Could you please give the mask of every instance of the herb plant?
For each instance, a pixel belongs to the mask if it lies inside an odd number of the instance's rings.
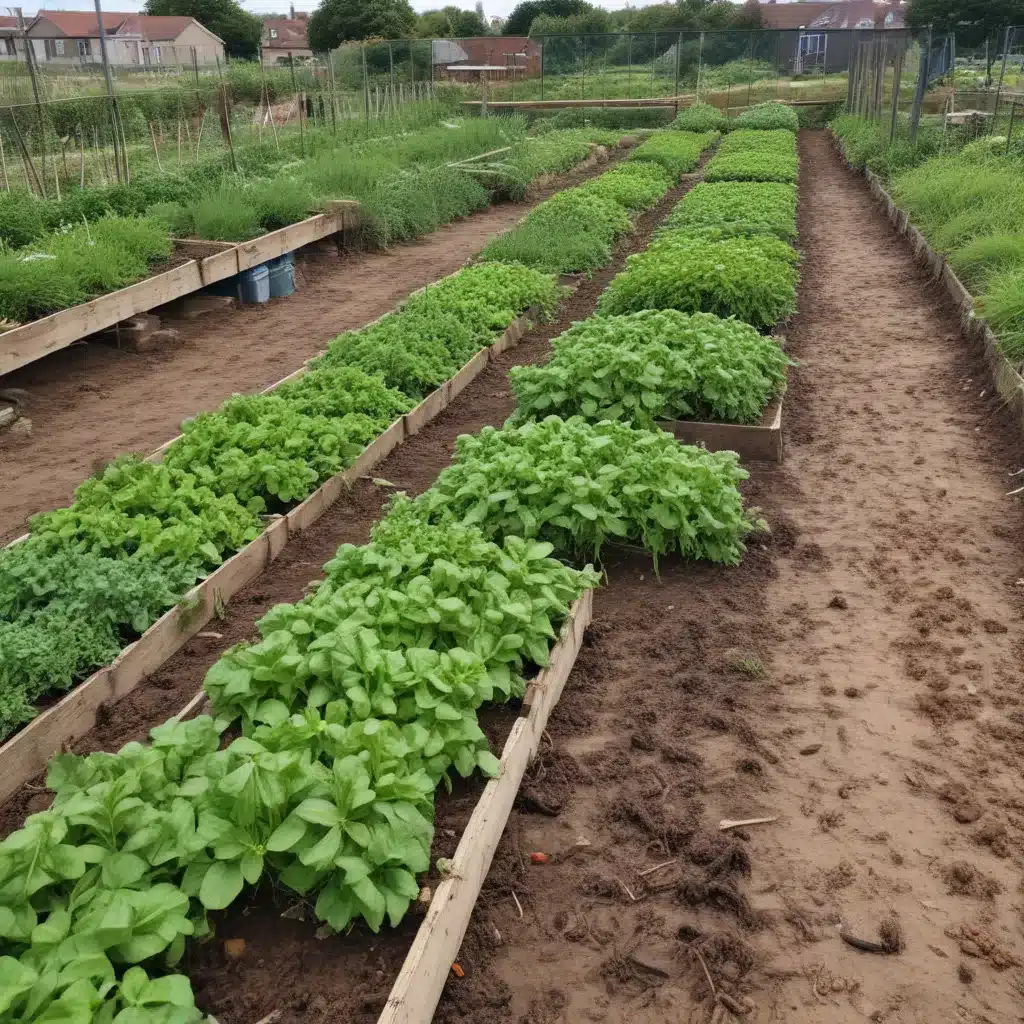
[[[554,357],[545,365],[512,367],[510,377],[517,404],[516,421],[553,414],[568,417],[579,414],[592,423],[614,419],[652,430],[661,419],[695,419],[734,423],[757,423],[766,404],[784,387],[787,358],[773,339],[764,336],[752,327],[735,319],[723,320],[709,313],[686,314],[673,310],[650,310],[622,316],[594,317],[576,324],[553,341]]]
[[[653,133],[631,153],[629,160],[642,161],[650,161],[660,164],[676,179],[683,174],[691,172],[697,167],[702,152],[713,144],[719,136],[715,132],[697,133],[693,132],[668,130]]]
[[[736,237],[713,240],[677,230],[661,233],[645,252],[628,257],[625,269],[613,279],[599,301],[598,312],[605,316],[651,309],[675,309],[685,312],[709,312],[725,318],[734,316],[760,329],[769,328],[792,313],[795,308],[798,273],[794,265],[797,256],[783,241],[766,236]]]
[[[684,228],[690,231],[707,228],[719,229],[725,235],[772,234],[790,242],[796,235],[797,193],[794,185],[772,182],[733,182],[711,183],[701,182],[689,191],[665,222],[665,228]]]
[[[798,118],[795,109],[779,102],[773,101],[767,101],[756,105],[741,113],[736,121],[738,127],[746,129],[771,130],[784,130],[796,133],[799,128]]]
[[[434,485],[412,502],[424,523],[458,521],[479,526],[487,536],[537,538],[550,541],[558,553],[597,558],[607,540],[639,543],[656,558],[677,550],[683,557],[737,564],[744,549],[743,538],[756,525],[745,513],[737,484],[746,477],[733,452],[714,452],[682,445],[667,432],[642,430],[611,421],[590,424],[580,417],[552,417],[499,430],[486,426],[479,435],[458,438],[454,465],[444,470]]]

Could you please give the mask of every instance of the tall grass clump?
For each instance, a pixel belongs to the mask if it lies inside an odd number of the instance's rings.
[[[1019,367],[1024,363],[1024,270],[1017,269],[996,274],[989,280],[986,292],[977,302],[976,307],[981,315],[985,317],[998,338],[1001,348],[1008,359]]]

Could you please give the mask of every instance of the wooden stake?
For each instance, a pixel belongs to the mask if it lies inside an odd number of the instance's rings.
[[[80,156],[79,181],[80,189],[84,189],[85,185],[85,157],[84,134],[81,124],[79,125],[76,136],[79,146]]]
[[[198,164],[202,135],[206,117],[206,111],[204,108],[197,137],[196,148],[196,161]]]
[[[152,122],[148,121],[149,132],[150,132],[153,149],[157,164],[159,173],[163,174],[159,150]]]
[[[179,167],[181,165],[182,159],[182,129],[181,118],[179,117],[177,121],[177,154]]]
[[[0,171],[2,171],[4,190],[10,191],[6,162],[3,144],[2,133],[0,133]]]

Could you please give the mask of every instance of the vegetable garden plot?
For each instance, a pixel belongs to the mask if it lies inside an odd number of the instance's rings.
[[[359,694],[346,692],[351,689],[344,678],[334,679],[334,659],[336,653],[346,658],[351,654],[360,658],[365,651],[360,638],[357,649],[348,642],[354,635],[339,622],[335,622],[335,615],[346,615],[346,607],[358,616],[358,621],[349,622],[350,616],[345,618],[345,622],[360,630],[368,625],[362,616],[374,606],[367,600],[365,588],[382,577],[388,581],[387,598],[391,600],[391,592],[406,586],[410,597],[423,598],[422,585],[413,580],[397,584],[388,559],[397,559],[399,564],[407,565],[410,573],[416,573],[417,580],[424,576],[423,563],[420,557],[422,545],[430,543],[428,538],[444,536],[450,539],[432,549],[434,565],[430,575],[435,598],[440,593],[436,588],[442,585],[447,588],[463,586],[467,581],[451,571],[451,565],[465,565],[466,558],[475,558],[474,551],[493,552],[495,546],[485,541],[467,543],[466,534],[474,532],[473,527],[451,522],[440,523],[436,526],[425,528],[418,518],[403,517],[397,507],[375,532],[376,552],[366,545],[359,548],[346,547],[329,569],[329,580],[307,601],[290,609],[278,608],[267,619],[264,646],[252,656],[279,660],[282,671],[288,666],[296,667],[292,651],[284,649],[283,638],[277,635],[285,629],[299,642],[299,653],[313,674],[324,671],[322,653],[329,650],[332,664],[331,681],[323,680],[326,686],[345,686],[344,699],[353,710]],[[244,718],[252,723],[252,734],[247,740],[266,746],[264,740],[269,740],[271,732],[281,740],[286,736],[285,722],[276,720],[276,713],[281,710],[272,703],[274,699],[290,700],[296,683],[302,693],[307,706],[322,707],[319,703],[323,689],[309,677],[304,678],[301,671],[286,679],[283,672],[277,675],[282,689],[276,696],[263,694],[254,702],[250,698],[256,694],[245,694],[241,678],[233,672],[240,668],[246,670],[247,666],[232,662],[231,657],[245,658],[253,648],[246,648],[225,659],[224,668],[211,677],[210,688],[215,700],[230,708],[238,708]],[[515,557],[530,567],[524,579],[527,584],[536,588],[538,581],[535,574],[539,569],[539,562],[543,562],[548,573],[559,573],[558,580],[576,580],[579,586],[580,576],[574,577],[562,566],[558,566],[546,557],[546,546],[522,542],[513,537],[504,537],[503,548],[505,554],[499,566],[480,564],[480,570],[487,568],[486,575],[489,590],[494,571],[498,568],[507,576],[517,571],[511,563],[513,552],[519,552]],[[213,861],[224,863],[214,871],[214,865],[207,861],[207,853],[199,858],[207,862],[194,870],[192,882],[200,885],[200,902],[216,903],[237,880],[237,872],[231,864],[232,856],[214,856]],[[522,656],[533,659],[542,651],[531,638],[539,633],[544,637],[543,623],[525,609],[516,607],[519,598],[493,610],[520,617],[516,627],[523,638],[519,649],[525,652]],[[223,800],[228,791],[217,782],[217,793],[198,794],[194,795],[200,804],[218,816],[226,813],[230,815],[245,814],[245,807],[250,792],[248,788],[242,796],[247,799],[240,800],[235,790],[231,792],[232,800]],[[416,608],[408,606],[412,614],[403,618],[400,613],[397,625],[390,614],[384,614],[374,629],[382,639],[402,635],[404,631],[413,629],[418,643],[425,642],[424,624],[417,621]],[[224,781],[234,772],[230,770],[221,778],[220,768],[210,771],[214,762],[228,770],[233,763],[232,758],[255,757],[252,746],[242,743],[234,747],[230,754],[226,751],[214,756],[212,761],[206,761],[206,754],[199,754],[204,769],[196,776]],[[448,604],[439,604],[447,618],[440,625],[441,631],[466,630],[471,626],[455,606]],[[488,660],[506,650],[507,644],[492,645],[485,644],[481,647],[475,647],[470,652]],[[385,899],[385,913],[390,912],[388,892],[400,896],[392,887],[392,883],[405,883],[389,874],[388,879],[382,879],[383,888],[373,885]],[[202,732],[209,728],[204,719],[187,725],[194,730],[191,735],[197,744],[202,745]],[[375,917],[379,903],[366,886],[358,887],[371,902],[361,905]],[[504,685],[506,674],[496,666],[487,676],[491,685]],[[168,741],[166,748],[180,753],[182,743],[173,741],[178,737],[172,730],[162,734]],[[379,804],[387,804],[389,798],[380,796],[381,786],[377,786],[378,798],[364,813],[373,817]],[[78,774],[78,767],[85,763],[68,758],[66,779]],[[532,712],[540,706],[541,694],[526,698]],[[260,688],[268,681],[259,673],[251,673],[247,678],[255,681]],[[261,760],[254,770],[262,774],[268,769],[270,762]],[[518,670],[513,664],[509,673],[513,685],[521,685],[516,677]],[[251,859],[246,861],[243,878],[254,870],[255,865]],[[307,852],[304,846],[300,849],[280,851],[287,854],[298,853],[300,860]],[[280,859],[273,850],[263,858],[265,863]],[[332,774],[337,776],[338,751],[331,755],[335,761],[331,768]],[[378,676],[368,682],[375,691],[384,676]],[[335,913],[329,908],[334,897],[327,896],[324,905],[325,912]],[[92,764],[108,764],[104,756],[94,756]],[[296,778],[289,768],[283,775],[283,781]],[[305,830],[321,834],[323,826],[317,825]],[[421,755],[433,760],[436,755],[426,753],[428,748],[421,748]],[[387,698],[387,694],[382,690],[372,696],[372,701],[378,697]],[[321,642],[329,633],[333,636],[330,646]],[[411,734],[406,742],[419,742],[417,734]],[[80,782],[80,778],[71,778],[71,790]],[[399,699],[396,713],[399,719],[403,714]],[[359,662],[358,673],[364,673],[365,663]],[[386,870],[398,869],[396,864],[387,863]],[[300,626],[301,621],[311,626],[312,632]],[[459,890],[458,879],[453,879],[453,890]],[[343,724],[335,718],[331,722],[331,727]],[[336,732],[330,731],[332,741],[340,737]],[[324,891],[334,891],[332,881]],[[443,721],[445,716],[435,716],[436,721]],[[298,722],[290,721],[288,727],[297,726]],[[374,705],[380,711],[387,710],[381,705]],[[568,477],[563,471],[560,476],[563,481]],[[362,881],[352,877],[351,881],[356,884]],[[408,660],[412,652],[411,648],[405,656]],[[226,849],[218,847],[220,853],[227,853]],[[336,906],[338,912],[343,912],[343,906]],[[438,956],[433,963],[439,963],[442,957]],[[285,840],[281,836],[274,846]],[[316,742],[323,742],[328,737],[324,736]],[[440,653],[453,653],[450,648]],[[376,828],[376,821],[367,827]],[[360,726],[359,735],[366,733]],[[503,628],[497,631],[507,636]],[[448,930],[445,924],[439,931]],[[333,793],[331,799],[337,799],[337,794]],[[185,774],[191,775],[186,765]],[[151,775],[151,781],[156,782],[156,777]],[[205,889],[206,900],[201,900]],[[357,732],[351,732],[352,741]],[[214,877],[207,883],[212,871]],[[493,558],[494,554],[488,554],[486,558]],[[535,734],[539,737],[540,731],[535,729]],[[350,815],[348,819],[359,823]],[[339,885],[349,885],[342,880]],[[256,737],[257,730],[264,730]],[[285,754],[284,749],[275,753]],[[430,766],[425,766],[424,771],[430,770]],[[314,796],[307,799],[323,799]],[[327,826],[328,834],[333,826]],[[343,901],[347,898],[342,890]],[[174,871],[174,866],[165,870]],[[438,981],[444,977],[440,973]],[[395,663],[389,662],[393,669]],[[381,743],[388,737],[383,736]],[[439,766],[433,765],[433,771]],[[207,826],[211,823],[207,817]]]
[[[41,768],[50,752],[92,727],[100,702],[125,695],[208,620],[217,606],[263,570],[292,536],[308,527],[349,483],[444,407],[470,377],[486,364],[486,351],[483,360],[475,357],[456,380],[455,392],[448,384],[431,396],[429,408],[412,409],[411,403],[396,392],[388,392],[360,371],[346,367],[315,369],[279,389],[284,393],[232,400],[224,413],[207,414],[167,448],[164,466],[128,462],[107,470],[102,479],[83,486],[79,507],[46,514],[34,521],[41,533],[8,550],[0,561],[8,601],[18,601],[27,584],[40,575],[53,580],[32,606],[8,605],[19,617],[0,640],[10,652],[27,643],[36,643],[36,661],[6,662],[6,693],[36,695],[54,684],[53,672],[61,668],[71,680],[84,659],[100,656],[119,646],[109,624],[103,636],[106,648],[97,648],[94,638],[76,633],[49,637],[36,631],[35,620],[74,612],[75,607],[87,608],[105,589],[105,576],[93,576],[77,588],[74,606],[60,588],[67,574],[54,575],[53,566],[65,558],[59,540],[72,541],[80,548],[98,544],[106,529],[103,508],[112,499],[123,510],[129,495],[147,502],[154,486],[165,487],[173,480],[207,479],[193,490],[203,502],[213,498],[213,490],[224,487],[223,508],[212,521],[189,511],[191,534],[183,533],[184,520],[166,530],[150,515],[146,546],[137,548],[129,561],[141,570],[150,565],[162,587],[154,592],[132,590],[120,615],[133,615],[136,628],[144,627],[176,580],[161,563],[179,564],[189,535],[197,558],[212,560],[223,545],[242,542],[258,532],[257,519],[234,500],[232,487],[242,489],[253,509],[307,494],[326,471],[351,459],[338,444],[345,421],[354,418],[356,428],[371,436],[379,431],[364,414],[347,411],[357,399],[351,385],[370,386],[379,409],[399,411],[399,417],[348,469],[336,474],[283,518],[276,521],[147,630],[144,636],[0,749],[7,794]],[[346,408],[323,408],[325,376],[333,385],[346,384]],[[290,439],[296,429],[303,438],[316,437],[315,429],[322,430],[315,446],[323,463],[310,462]],[[487,267],[465,271],[467,283],[460,293],[468,299],[489,279]],[[204,534],[205,523],[226,525],[225,511],[236,517],[239,533],[233,541],[229,534]],[[481,339],[488,340],[492,313],[471,305],[466,316],[476,316]],[[8,698],[9,729],[32,713],[29,705]],[[118,560],[106,558],[104,548],[96,548],[99,568],[119,570]],[[186,558],[174,571],[185,581],[197,571]],[[506,331],[506,345],[521,335],[524,322],[516,322]],[[527,301],[541,293],[506,293],[502,301]],[[311,419],[298,411],[318,407],[322,411]],[[166,554],[152,544],[169,543],[176,537]],[[151,609],[137,604],[140,598],[156,603]],[[280,455],[276,461],[267,457],[276,445]],[[342,416],[338,419],[322,416],[323,411]],[[272,430],[285,431],[274,441]],[[133,534],[125,533],[123,541],[126,545]],[[537,285],[546,280],[535,274]],[[108,516],[111,528],[118,524]]]

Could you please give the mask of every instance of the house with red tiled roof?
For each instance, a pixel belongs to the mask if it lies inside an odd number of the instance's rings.
[[[773,0],[761,1],[762,29],[782,31],[781,51],[786,71],[797,75],[841,72],[847,69],[858,34],[876,30],[901,30],[906,28],[905,16],[906,4],[903,0],[833,0],[829,2],[777,2]]]
[[[261,39],[261,48],[263,63],[269,65],[287,63],[292,59],[307,59],[313,56],[307,39],[308,17],[306,12],[295,12],[293,5],[288,18],[265,18],[263,22],[263,31]]]
[[[182,16],[154,16],[125,12],[103,12],[103,24],[109,59],[113,65],[141,67],[198,63],[211,63],[224,58],[224,42],[193,18]],[[27,36],[40,63],[97,63],[101,61],[98,20],[94,12],[41,10],[27,28]]]

